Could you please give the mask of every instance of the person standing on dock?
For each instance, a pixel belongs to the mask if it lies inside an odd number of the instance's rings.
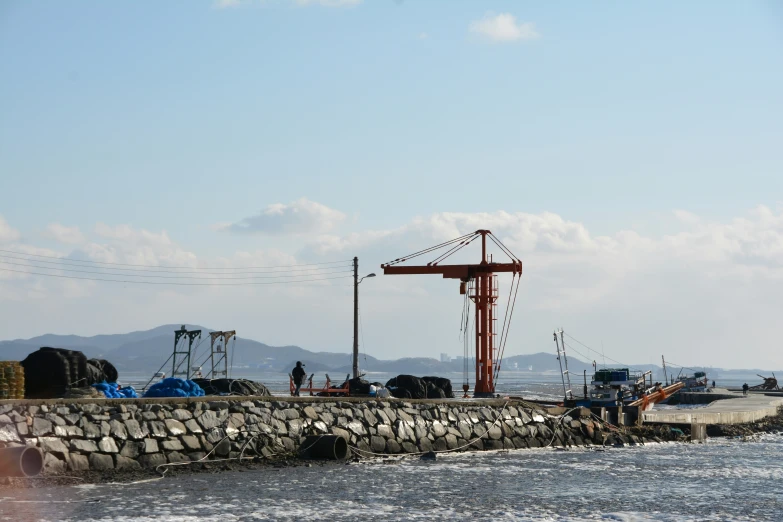
[[[301,361],[297,361],[295,367],[292,371],[292,376],[294,383],[295,387],[294,396],[300,396],[300,388],[303,383],[306,376],[306,373],[303,367],[304,366]]]
[[[742,385],[743,395],[747,395],[747,394],[749,387],[747,383],[746,383]]]

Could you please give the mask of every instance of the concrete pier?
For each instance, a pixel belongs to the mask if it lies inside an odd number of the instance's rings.
[[[756,422],[766,417],[776,415],[779,407],[783,407],[783,397],[775,397],[756,395],[717,401],[703,408],[684,410],[658,410],[648,411],[641,414],[643,423],[682,424],[696,424],[715,425],[742,424]]]
[[[743,397],[742,393],[733,393],[726,390],[718,390],[714,389],[707,392],[679,392],[680,404],[709,404],[718,400],[725,400]]]

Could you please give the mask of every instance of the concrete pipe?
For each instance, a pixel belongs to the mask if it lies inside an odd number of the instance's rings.
[[[313,435],[307,436],[300,447],[303,458],[319,459],[342,460],[348,456],[348,448],[346,440],[343,437],[334,435]]]
[[[43,454],[39,448],[27,446],[0,448],[0,476],[7,477],[33,477],[39,475],[43,468]]]

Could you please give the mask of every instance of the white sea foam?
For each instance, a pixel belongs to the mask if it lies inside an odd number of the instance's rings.
[[[783,472],[783,435],[762,435],[754,442],[710,439],[706,444],[660,444],[593,451],[589,449],[484,452],[460,454],[440,454],[434,462],[408,458],[389,463],[379,459],[357,464],[288,469],[266,469],[210,475],[172,476],[160,481],[114,485],[62,487],[4,491],[0,509],[0,520],[43,520],[119,522],[136,521],[242,521],[265,520],[317,521],[366,520],[382,521],[411,520],[652,521],[773,520],[779,515],[780,477]]]

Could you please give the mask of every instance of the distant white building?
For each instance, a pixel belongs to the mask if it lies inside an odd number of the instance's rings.
[[[447,354],[445,353],[441,353],[440,356],[440,361],[444,363],[448,363],[451,361],[451,357]]]

